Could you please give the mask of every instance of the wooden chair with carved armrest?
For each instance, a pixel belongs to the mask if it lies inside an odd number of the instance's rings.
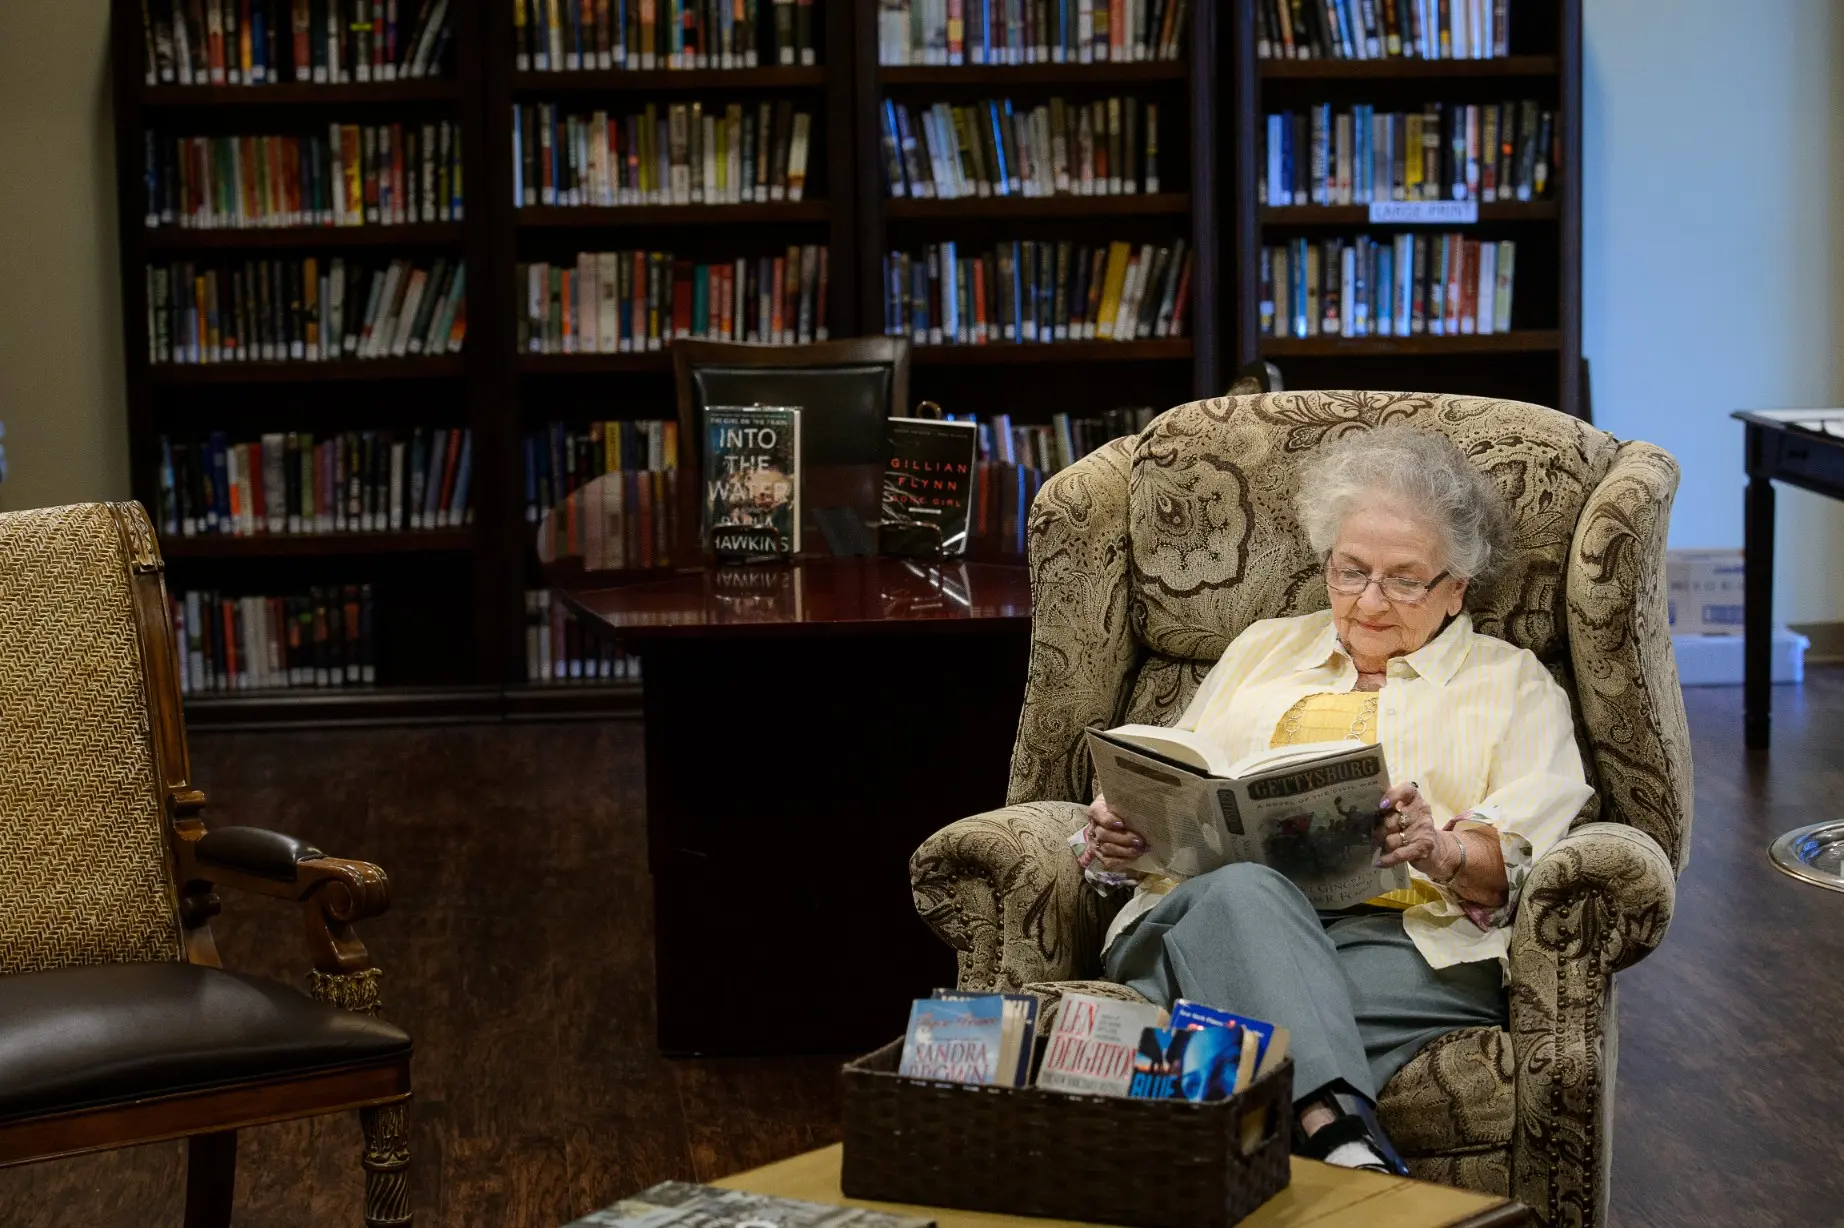
[[[406,1116],[410,1093],[411,1039],[378,1016],[378,974],[352,925],[386,911],[389,882],[374,864],[335,858],[296,838],[251,827],[206,828],[203,794],[192,788],[162,561],[147,516],[138,503],[74,505],[0,515],[0,890],[0,1166],[187,1137],[187,1228],[230,1224],[239,1127],[357,1109],[364,1139],[365,1216],[372,1227],[411,1224]],[[226,887],[299,902],[314,962],[308,992],[222,969],[209,925]]]

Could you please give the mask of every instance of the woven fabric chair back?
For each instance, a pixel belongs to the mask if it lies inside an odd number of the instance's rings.
[[[87,504],[0,514],[0,975],[73,965],[181,959],[183,954],[133,598],[128,545],[109,505]]]

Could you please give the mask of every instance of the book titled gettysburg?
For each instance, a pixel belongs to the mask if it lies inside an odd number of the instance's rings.
[[[888,456],[882,484],[881,549],[884,554],[928,557],[961,555],[966,548],[978,428],[973,422],[894,417],[888,420]]]
[[[792,559],[800,550],[800,441],[801,409],[794,407],[741,407],[713,406],[704,409],[703,527],[706,541],[719,564]]]

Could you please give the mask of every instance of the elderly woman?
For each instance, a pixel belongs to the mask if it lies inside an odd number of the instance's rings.
[[[1383,745],[1393,780],[1378,817],[1378,865],[1408,864],[1411,885],[1354,909],[1317,912],[1290,880],[1262,865],[1233,864],[1184,882],[1144,877],[1108,931],[1103,956],[1108,977],[1166,1006],[1181,996],[1274,1021],[1292,1032],[1299,1151],[1346,1166],[1386,1168],[1387,1147],[1368,1110],[1389,1078],[1431,1040],[1456,1028],[1505,1025],[1508,932],[1528,868],[1562,836],[1588,797],[1566,695],[1531,653],[1475,631],[1464,607],[1470,586],[1489,571],[1501,549],[1504,515],[1495,488],[1443,437],[1399,425],[1347,436],[1319,452],[1304,473],[1297,508],[1311,546],[1323,561],[1330,611],[1254,623],[1231,643],[1177,723],[1223,742],[1231,759],[1271,746],[1349,738]],[[1092,805],[1083,856],[1094,877],[1122,873],[1146,848],[1130,821],[1098,797]]]

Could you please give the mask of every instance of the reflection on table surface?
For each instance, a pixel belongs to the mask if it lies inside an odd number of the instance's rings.
[[[730,626],[812,628],[850,624],[939,624],[943,629],[1030,619],[1029,572],[1017,564],[870,557],[806,559],[792,564],[712,568],[646,582],[610,587],[576,568],[546,569],[552,584],[586,615],[618,630],[689,630]]]

